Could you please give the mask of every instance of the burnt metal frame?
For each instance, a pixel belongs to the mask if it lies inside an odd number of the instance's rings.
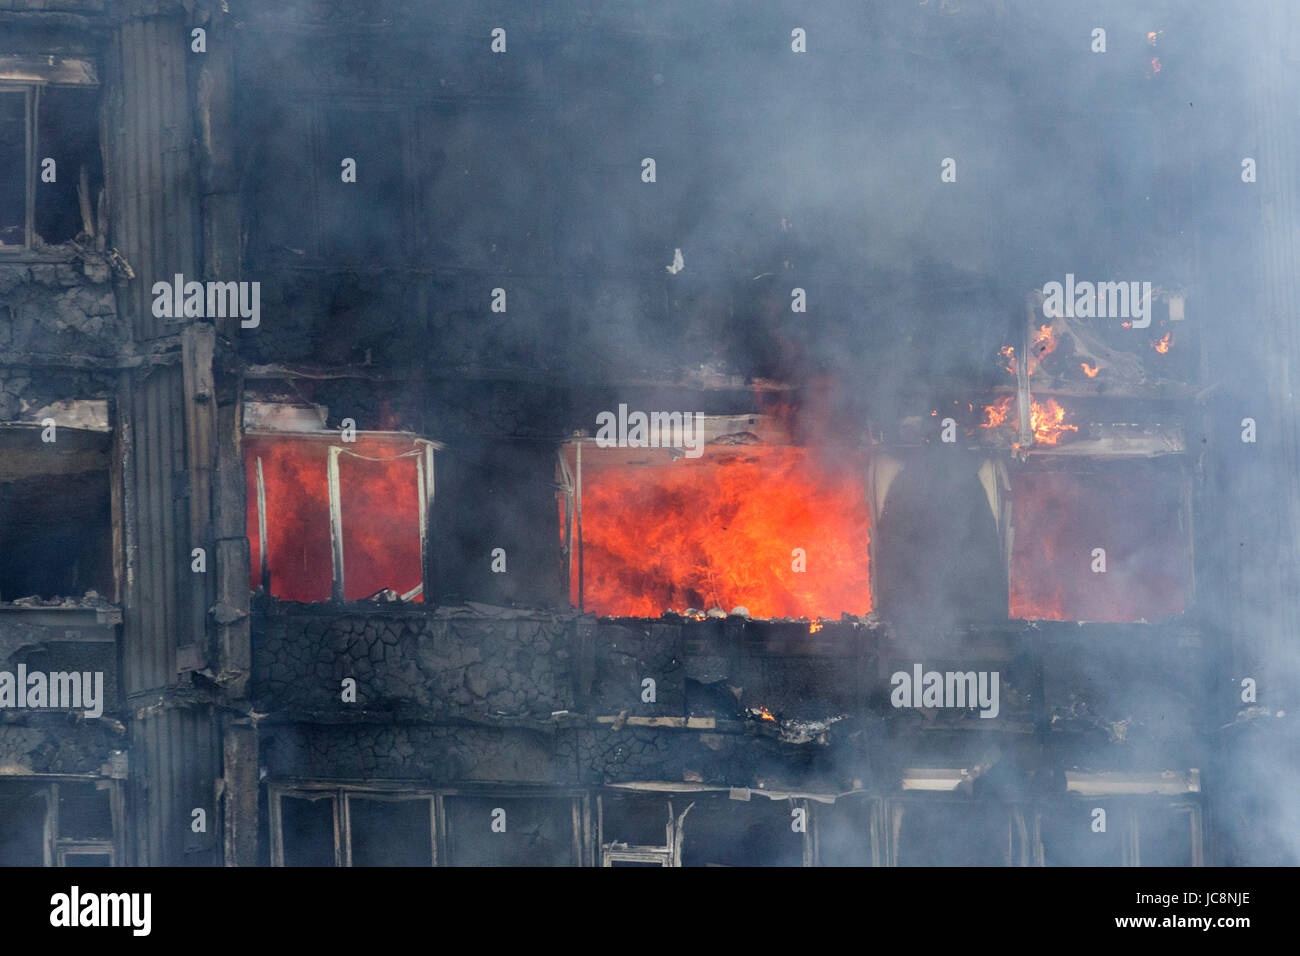
[[[579,866],[592,866],[593,825],[590,795],[585,791],[564,790],[548,791],[535,788],[435,788],[398,781],[372,781],[364,783],[347,783],[300,781],[278,781],[268,783],[269,828],[271,867],[284,867],[284,836],[281,803],[283,797],[311,800],[330,799],[333,812],[334,866],[352,866],[350,798],[396,802],[407,800],[429,800],[431,816],[431,866],[441,866],[439,849],[449,847],[445,798],[462,796],[471,797],[494,796],[503,799],[569,799],[572,817],[574,858]]]
[[[6,781],[31,785],[34,793],[40,793],[45,802],[42,843],[44,867],[66,866],[66,855],[79,853],[108,855],[110,866],[116,866],[122,858],[123,843],[125,828],[125,806],[121,781],[92,774],[27,774],[4,777]],[[59,783],[88,783],[92,782],[108,791],[112,834],[106,839],[61,837],[59,825]]]

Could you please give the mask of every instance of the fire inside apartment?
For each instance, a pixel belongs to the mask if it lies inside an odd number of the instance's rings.
[[[1249,23],[1116,3],[1082,13],[1027,1],[744,6],[170,0],[10,0],[0,4],[0,862],[12,865],[696,865],[1197,865],[1296,862],[1296,415],[1288,363],[1297,357],[1293,106],[1295,13],[1272,1]]]

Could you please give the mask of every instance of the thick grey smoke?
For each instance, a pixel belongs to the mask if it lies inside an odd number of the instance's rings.
[[[1242,857],[1209,856],[1229,863],[1300,861],[1300,771],[1295,758],[1296,535],[1300,532],[1295,409],[1288,366],[1296,354],[1294,132],[1296,15],[1285,4],[1071,3],[1066,0],[944,0],[836,3],[642,4],[584,14],[507,3],[475,6],[446,31],[442,8],[405,14],[389,64],[421,71],[414,139],[390,116],[331,120],[328,155],[358,155],[362,176],[394,184],[384,203],[322,224],[313,241],[357,255],[407,258],[430,278],[427,291],[330,279],[330,291],[281,288],[280,304],[320,294],[327,320],[298,340],[269,327],[254,347],[353,361],[364,355],[477,369],[555,387],[569,405],[514,418],[499,412],[492,387],[442,397],[426,427],[482,435],[484,418],[513,435],[556,440],[624,399],[635,407],[680,407],[679,391],[661,388],[662,406],[642,402],[628,383],[684,381],[701,369],[806,388],[830,383],[833,433],[848,441],[973,397],[979,388],[1006,382],[996,353],[1024,330],[1026,294],[1064,276],[1143,281],[1186,293],[1189,363],[1197,395],[1161,407],[1188,435],[1186,460],[1167,474],[1192,488],[1195,591],[1180,622],[1206,662],[1204,680],[1185,711],[1202,746],[1180,758],[1203,763],[1219,833]],[[896,587],[973,562],[996,561],[996,539],[974,483],[949,474],[947,461],[924,450],[910,463],[922,501],[902,506],[882,532],[895,549]],[[280,53],[274,31],[249,41],[241,67],[258,125],[249,150],[256,239],[278,253],[274,215],[294,198],[308,144],[291,95],[273,93]],[[929,635],[999,614],[980,602],[1007,584],[999,569],[913,592],[914,606],[893,605],[904,634]],[[319,51],[334,86],[370,87],[369,68],[333,48]],[[1156,661],[1142,659],[1124,690],[1134,704],[1166,692]],[[484,71],[485,40],[495,25],[509,28],[509,52]],[[510,286],[508,319],[485,310],[488,289]],[[1085,652],[1073,664],[1081,682],[1111,679]],[[1012,773],[986,785],[1009,802],[1026,795]],[[412,169],[422,184],[414,211],[399,186]],[[743,390],[698,398],[720,406],[749,400]],[[1243,678],[1259,682],[1258,707],[1240,698]],[[1117,399],[1116,421],[1151,412]],[[1257,443],[1240,440],[1243,418],[1259,423]],[[1135,763],[1171,757],[1135,744]],[[958,502],[933,521],[925,501]],[[790,310],[793,289],[806,291],[807,312]],[[1258,163],[1258,180],[1243,182],[1243,159]],[[463,446],[465,461],[486,461],[486,454]]]

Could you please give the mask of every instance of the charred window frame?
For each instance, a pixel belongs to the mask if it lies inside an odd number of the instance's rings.
[[[681,867],[681,836],[686,817],[694,805],[693,801],[679,799],[676,803],[671,799],[656,799],[662,795],[623,792],[614,794],[597,794],[597,840],[600,850],[600,866],[605,867],[624,865],[645,865],[665,867]],[[629,836],[615,823],[612,812],[608,834],[606,828],[606,811],[615,809],[615,801],[634,801],[639,799],[647,805],[648,812],[660,811],[664,814],[662,824],[664,835],[664,843],[637,842],[615,839],[619,836]],[[637,832],[637,836],[648,835]]]
[[[324,865],[351,867],[369,865],[369,847],[360,848],[357,836],[368,827],[358,819],[368,803],[390,809],[412,809],[428,823],[428,862],[422,865],[438,865],[440,808],[438,793],[428,790],[298,785],[294,786],[272,786],[269,797],[272,866],[320,865],[310,853],[329,856],[332,862]],[[285,800],[304,802],[321,817],[320,808],[328,808],[332,840],[327,854],[322,854],[320,847],[306,849],[291,845],[286,848],[286,824],[292,826],[295,822],[291,804],[287,820]],[[407,846],[407,850],[418,851],[418,847]],[[394,861],[395,865],[403,865],[403,861]]]
[[[78,775],[37,775],[0,779],[0,804],[15,800],[41,804],[39,824],[34,813],[26,815],[5,810],[4,821],[8,828],[0,852],[0,865],[85,866],[117,866],[122,858],[121,836],[124,831],[125,808],[120,780]],[[27,839],[27,852],[30,856],[38,843],[40,860],[8,857],[15,836]],[[22,833],[24,826],[40,826],[40,835]]]
[[[525,788],[505,791],[430,789],[396,783],[362,785],[301,782],[271,783],[268,793],[271,865],[277,867],[307,865],[344,866],[391,865],[454,866],[454,833],[449,833],[451,813],[446,801],[464,799],[493,804],[524,800],[546,800],[566,805],[572,828],[572,859],[576,865],[592,865],[593,821],[590,796],[583,792],[541,792]],[[418,812],[428,826],[428,855],[419,863],[392,859],[384,853],[385,864],[367,862],[382,855],[363,845],[371,823],[361,818],[366,809],[420,807],[404,815],[408,824]],[[411,851],[411,835],[408,831],[402,849]],[[293,845],[298,836],[316,845]],[[483,831],[488,833],[489,819],[483,818]]]
[[[69,241],[81,234],[96,236],[96,209],[103,200],[102,160],[99,149],[98,84],[96,70],[92,62],[51,57],[0,54],[0,255],[32,253],[46,245]],[[46,183],[41,177],[43,159],[54,159],[55,181]]]

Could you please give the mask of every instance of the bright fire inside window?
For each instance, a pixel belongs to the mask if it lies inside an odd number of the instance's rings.
[[[864,486],[865,464],[861,454],[786,446],[708,446],[700,458],[672,458],[664,450],[600,449],[584,445],[582,465],[582,596],[585,609],[613,616],[656,616],[666,611],[746,608],[755,617],[821,617],[867,613],[871,608],[868,574],[869,515]],[[574,556],[570,596],[576,605],[579,597],[578,560]],[[570,468],[576,467],[574,447],[567,450]]]
[[[330,600],[334,576],[328,470],[329,446],[343,446],[338,463],[345,600],[363,599],[386,589],[405,596],[420,586],[422,579],[416,447],[408,436],[358,436],[357,441],[341,445],[337,438],[291,437],[257,435],[244,438],[248,503],[247,531],[251,547],[250,585],[255,589],[261,585],[262,542],[259,535],[258,464],[260,458],[264,499],[270,593],[282,599],[304,602]],[[423,599],[419,592],[407,599]]]

